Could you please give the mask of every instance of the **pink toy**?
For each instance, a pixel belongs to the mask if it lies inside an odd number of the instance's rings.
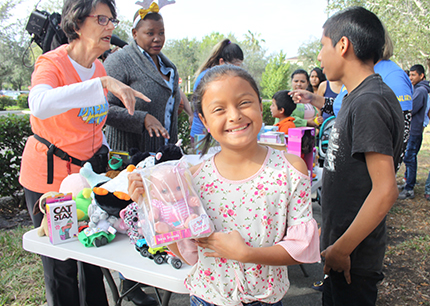
[[[146,191],[143,203],[139,203],[140,210],[144,214],[138,218],[145,221],[142,226],[144,235],[148,243],[152,247],[166,245],[173,242],[184,239],[208,236],[213,231],[213,227],[196,194],[192,186],[191,174],[187,168],[186,159],[184,158],[179,161],[172,161],[164,162],[153,167],[144,169],[140,172],[142,176]]]

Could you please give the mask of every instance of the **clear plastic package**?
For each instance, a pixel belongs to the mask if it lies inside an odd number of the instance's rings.
[[[213,231],[213,225],[204,209],[200,200],[192,184],[192,176],[188,168],[187,160],[184,156],[181,160],[164,162],[149,168],[138,170],[142,177],[145,189],[142,199],[138,204],[138,212],[144,236],[148,244],[151,248],[163,246],[185,239],[204,237],[209,236]]]

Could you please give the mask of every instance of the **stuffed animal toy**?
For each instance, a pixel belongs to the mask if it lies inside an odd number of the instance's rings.
[[[50,197],[53,197],[59,194],[61,194],[57,192],[48,192],[44,194],[43,194],[35,204],[33,210],[33,214],[35,215],[39,213],[43,213],[44,215],[40,226],[37,231],[38,236],[42,237],[43,236],[49,236],[48,221],[47,222],[46,209],[46,199]]]
[[[59,192],[64,194],[71,193],[72,193],[73,198],[77,197],[80,192],[85,188],[90,188],[90,185],[85,177],[84,177],[79,173],[73,173],[64,178],[60,185]]]
[[[91,188],[83,188],[74,199],[76,203],[76,206],[78,221],[84,221],[89,219],[88,213],[88,209],[92,202],[92,198],[91,195],[92,191]]]
[[[139,223],[138,208],[137,204],[134,202],[130,204],[125,208],[126,209],[121,210],[120,214],[121,220],[122,218],[126,227],[126,232],[129,237],[130,241],[132,244],[136,244],[137,240],[144,238],[143,235],[141,228]]]

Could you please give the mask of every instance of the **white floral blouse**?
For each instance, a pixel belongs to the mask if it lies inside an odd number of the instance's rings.
[[[265,161],[258,172],[246,180],[232,181],[222,177],[217,170],[213,158],[204,162],[194,175],[193,182],[206,210],[214,225],[215,231],[222,232],[239,231],[249,246],[256,247],[267,247],[277,244],[281,244],[293,258],[300,262],[316,262],[320,260],[317,224],[313,218],[310,194],[310,179],[292,166],[287,160],[283,152],[269,148]],[[217,305],[230,305],[234,306],[255,301],[274,303],[282,299],[289,287],[289,283],[286,266],[272,266],[257,264],[247,264],[223,258],[210,258],[202,255],[212,250],[199,248],[197,262],[184,282],[191,294]]]

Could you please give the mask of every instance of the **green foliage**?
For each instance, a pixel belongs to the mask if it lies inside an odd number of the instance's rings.
[[[0,152],[0,196],[11,196],[16,197],[18,192],[23,188],[20,186],[18,179],[22,153],[27,139],[32,133],[29,121],[29,115],[9,115],[7,116],[0,116],[0,146],[2,149]]]
[[[17,100],[17,104],[20,109],[27,109],[29,107],[28,104],[28,95],[26,94],[22,94],[18,96]]]
[[[394,45],[394,55],[391,59],[398,63],[404,69],[409,69],[412,65],[420,63],[430,69],[430,40],[427,38],[430,37],[430,2],[427,0],[416,0],[412,1],[392,0],[331,0],[327,10],[332,13],[350,6],[357,5],[363,6],[376,14],[386,26]]]
[[[273,125],[274,123],[275,118],[271,116],[270,106],[272,102],[270,101],[264,101],[262,102],[263,108],[263,123],[265,123],[265,125]]]
[[[5,110],[6,108],[6,107],[14,105],[14,101],[11,97],[7,96],[0,96],[0,110]]]
[[[182,139],[182,143],[181,147],[185,153],[189,152],[190,148],[191,148],[190,137],[190,129],[191,127],[189,123],[188,118],[189,118],[185,111],[183,111],[178,117],[178,139]]]
[[[12,230],[0,230],[0,305],[41,305],[46,302],[44,286],[43,268],[39,255],[25,251],[22,247],[22,238],[23,234],[32,228],[27,227],[19,227]]]
[[[310,72],[314,67],[319,67],[320,63],[317,59],[317,57],[320,51],[322,46],[321,45],[320,39],[315,38],[303,44],[299,47],[298,52],[298,57],[303,63],[302,68]]]
[[[289,88],[289,83],[291,71],[290,70],[290,63],[286,62],[286,55],[281,51],[278,55],[272,58],[266,66],[262,76],[262,80],[261,84],[262,90],[262,94],[263,98],[271,99],[274,94],[280,90],[285,90]]]

